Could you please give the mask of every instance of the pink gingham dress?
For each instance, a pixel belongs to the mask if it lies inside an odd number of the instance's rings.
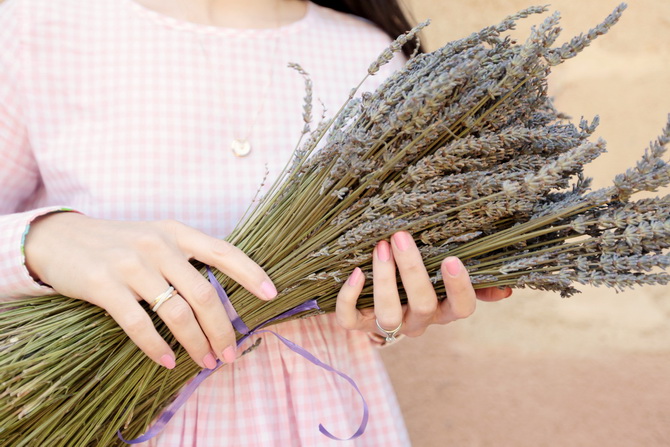
[[[286,62],[299,62],[314,80],[315,94],[333,114],[390,39],[366,21],[310,4],[305,18],[275,30],[234,30],[194,24],[167,17],[128,0],[6,0],[0,6],[0,298],[53,294],[52,290],[33,281],[25,268],[22,242],[33,218],[55,210],[73,209],[93,217],[124,220],[177,219],[216,237],[225,237],[248,207],[268,167],[271,181],[287,161],[302,128],[303,79]],[[331,315],[277,325],[277,331],[356,380],[371,410],[367,432],[355,441],[333,442],[317,431],[320,422],[336,436],[349,437],[358,426],[363,409],[358,395],[341,379],[307,362],[269,335],[252,354],[243,357],[231,367],[223,367],[204,382],[161,434],[147,444],[162,446],[401,446],[410,445],[398,406],[381,361],[365,334],[341,329]],[[252,154],[245,158],[235,158],[228,144],[251,129]],[[373,79],[370,88],[382,80],[384,73]],[[317,101],[314,115],[321,115]]]

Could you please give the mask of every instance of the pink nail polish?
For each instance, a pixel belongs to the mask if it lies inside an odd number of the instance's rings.
[[[170,355],[166,354],[164,354],[160,359],[160,364],[168,369],[173,369],[176,365],[176,363],[174,357]]]
[[[380,261],[386,262],[390,260],[390,250],[388,242],[384,241],[380,241],[378,245],[377,246],[377,256]]]
[[[455,277],[459,275],[463,267],[461,262],[458,258],[454,257],[450,257],[445,259],[444,264],[447,272],[450,276]]]
[[[232,363],[235,361],[236,357],[236,351],[235,347],[231,346],[228,347],[224,349],[222,354],[226,363]]]
[[[359,282],[361,275],[362,277],[362,272],[360,268],[358,267],[357,266],[351,274],[347,282],[349,286],[354,286]]]
[[[214,356],[210,353],[209,353],[203,358],[203,362],[207,369],[212,369],[216,368],[217,364],[217,362]]]
[[[401,231],[402,232],[395,233],[392,237],[397,247],[400,251],[406,251],[411,245],[411,237],[407,232]]]
[[[263,293],[267,299],[272,299],[276,297],[277,295],[277,291],[275,287],[272,283],[268,281],[264,281],[261,285],[261,288]]]

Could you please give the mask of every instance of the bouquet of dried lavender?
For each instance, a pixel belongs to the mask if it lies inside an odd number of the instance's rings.
[[[611,187],[591,192],[582,168],[605,150],[604,141],[589,141],[598,121],[570,124],[553,106],[547,95],[547,76],[551,67],[571,58],[617,22],[625,6],[621,4],[602,24],[558,47],[553,46],[559,34],[557,13],[532,30],[526,42],[519,45],[503,35],[520,19],[546,10],[541,7],[529,8],[495,25],[428,54],[415,56],[376,91],[351,98],[331,120],[324,120],[310,133],[311,85],[306,73],[305,140],[278,181],[228,239],[266,268],[281,293],[272,302],[260,302],[225,276],[215,273],[249,328],[315,297],[322,311],[333,311],[340,282],[357,266],[371,272],[371,250],[375,243],[401,229],[412,232],[439,289],[439,264],[446,255],[462,258],[476,287],[507,286],[554,290],[565,296],[575,293],[574,283],[604,285],[620,289],[637,284],[666,284],[670,278],[663,270],[669,263],[667,249],[670,245],[670,196],[633,200],[634,193],[655,190],[670,183],[670,165],[662,159],[670,138],[670,121],[660,137],[652,143],[637,166],[616,177]],[[87,303],[62,297],[45,297],[0,304],[0,371],[2,394],[0,441],[5,445],[113,445],[118,427],[128,436],[141,434],[179,388],[199,371],[180,348],[176,369],[168,372],[145,357],[103,311]],[[368,68],[371,75],[424,26],[420,26],[399,39]],[[372,288],[364,289],[359,306],[372,307]],[[163,324],[154,316],[156,325],[169,342],[175,342]]]

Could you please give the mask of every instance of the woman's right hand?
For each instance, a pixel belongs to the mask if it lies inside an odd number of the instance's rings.
[[[157,313],[194,361],[202,367],[214,368],[217,358],[229,363],[236,359],[236,342],[234,330],[215,289],[188,261],[195,259],[217,268],[260,299],[268,301],[277,295],[276,288],[264,270],[237,248],[229,243],[212,237],[176,221],[128,222],[94,219],[74,212],[61,212],[42,216],[32,223],[25,244],[26,265],[34,277],[49,285],[60,294],[90,302],[106,310],[141,350],[154,361],[170,369],[175,366],[175,354],[158,333],[147,313],[138,302],[143,299],[150,304],[171,285],[179,292],[159,307]]]

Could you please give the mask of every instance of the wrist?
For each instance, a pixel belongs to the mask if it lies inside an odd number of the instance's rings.
[[[81,219],[87,219],[87,217],[76,211],[70,210],[57,210],[37,217],[30,223],[26,231],[23,249],[24,249],[25,263],[26,268],[35,281],[44,284],[48,283],[45,277],[45,267],[48,263],[49,257],[53,258],[54,253],[52,245],[54,241],[62,238],[66,230]]]

